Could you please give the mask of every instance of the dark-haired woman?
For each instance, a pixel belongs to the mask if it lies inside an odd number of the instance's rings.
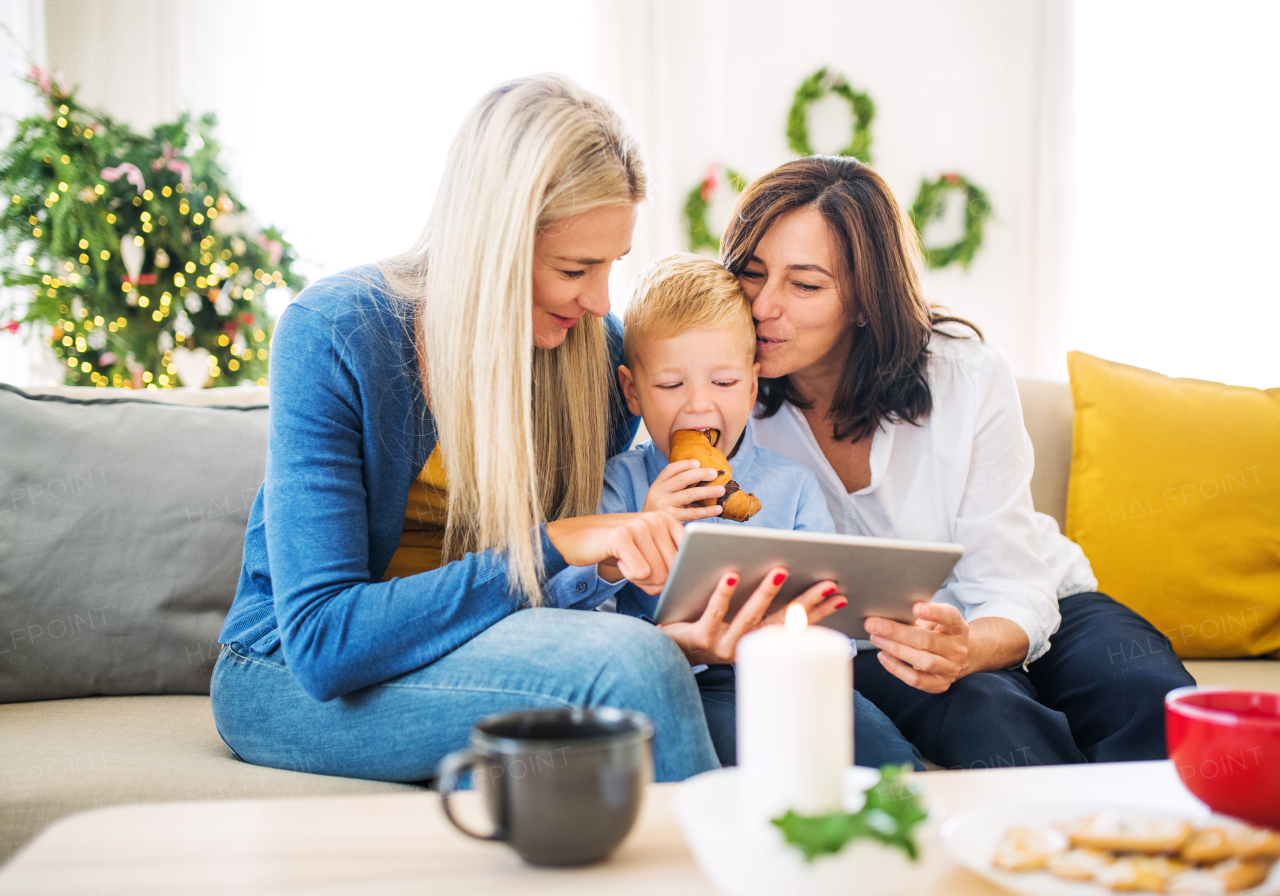
[[[1194,683],[1161,634],[1136,614],[1099,592],[1087,560],[1050,517],[1034,512],[1029,485],[1034,461],[1010,362],[972,323],[938,313],[923,298],[916,271],[919,248],[888,187],[873,170],[851,158],[815,157],[790,162],[756,181],[740,198],[722,242],[723,261],[741,280],[756,319],[761,403],[752,424],[756,442],[808,465],[818,477],[839,532],[961,544],[966,552],[933,602],[916,604],[914,626],[879,618],[867,622],[873,637],[855,659],[855,688],[887,714],[925,757],[951,768],[1165,758],[1162,698],[1170,689]],[[1140,656],[1116,648],[1135,641],[1163,647]]]

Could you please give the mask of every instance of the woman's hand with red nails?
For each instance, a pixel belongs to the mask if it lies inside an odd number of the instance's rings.
[[[835,583],[830,581],[821,581],[796,597],[791,603],[799,604],[805,609],[808,622],[814,624],[847,605],[848,601],[844,596],[836,593],[838,589]],[[765,618],[764,624],[783,624],[788,604]]]
[[[771,614],[767,613],[788,575],[785,569],[779,568],[768,571],[761,583],[729,622],[725,621],[738,579],[736,571],[722,577],[701,617],[695,622],[669,623],[658,627],[675,640],[692,665],[733,663],[735,659],[737,643],[743,635],[765,624],[782,624],[785,608]],[[825,618],[847,602],[844,597],[835,594],[835,583],[824,580],[812,586],[792,601],[804,607],[811,623]]]

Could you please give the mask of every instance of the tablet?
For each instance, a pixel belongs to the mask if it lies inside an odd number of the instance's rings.
[[[847,597],[849,604],[819,623],[857,639],[869,638],[862,621],[872,615],[909,623],[915,620],[910,608],[918,601],[929,601],[943,584],[963,552],[961,545],[734,526],[696,521],[685,526],[684,535],[656,609],[657,623],[695,621],[701,616],[721,575],[736,569],[740,577],[726,618],[733,618],[773,566],[786,567],[790,573],[770,608],[770,613],[782,607],[817,582],[828,579],[836,583],[839,593]]]

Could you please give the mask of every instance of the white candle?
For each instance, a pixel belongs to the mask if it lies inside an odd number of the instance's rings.
[[[788,608],[784,626],[766,626],[744,637],[736,649],[737,756],[745,817],[763,824],[789,810],[812,816],[842,809],[844,771],[853,761],[852,645],[847,637],[827,627],[808,626],[804,609],[795,603]]]

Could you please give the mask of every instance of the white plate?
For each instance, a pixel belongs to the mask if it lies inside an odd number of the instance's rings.
[[[1010,827],[1021,825],[1043,828],[1055,822],[1068,821],[1104,812],[1112,812],[1124,815],[1154,815],[1183,817],[1200,827],[1210,823],[1231,826],[1239,825],[1239,821],[1205,812],[1174,813],[1132,806],[1122,807],[1092,803],[1016,803],[995,805],[963,811],[949,818],[942,826],[940,834],[945,849],[957,861],[979,875],[1010,891],[1028,896],[1115,896],[1114,891],[1089,883],[1062,880],[1046,872],[1014,873],[995,868],[991,862],[996,846]],[[1276,863],[1266,881],[1258,887],[1239,892],[1238,896],[1275,896],[1280,893],[1280,863]]]
[[[914,837],[921,849],[920,860],[913,864],[901,850],[873,841],[857,840],[836,855],[823,855],[808,863],[797,848],[786,843],[780,831],[770,824],[749,825],[740,809],[738,768],[727,768],[699,774],[677,786],[672,806],[685,838],[701,870],[716,887],[731,896],[782,896],[789,893],[810,896],[861,896],[912,891],[911,880],[924,867],[931,831],[942,817],[941,807],[931,806],[930,816],[915,829]],[[879,773],[869,768],[851,767],[845,771],[845,811],[857,811],[863,805],[865,790],[879,781]],[[924,784],[927,776],[917,775],[913,783]]]

